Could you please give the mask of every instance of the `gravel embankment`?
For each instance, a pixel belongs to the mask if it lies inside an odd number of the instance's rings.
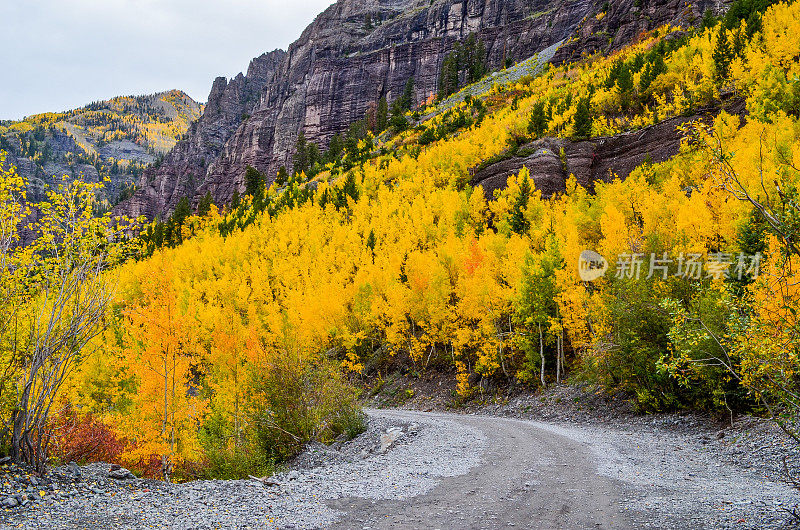
[[[366,433],[336,449],[315,445],[299,458],[293,470],[276,475],[264,483],[253,480],[233,481],[199,481],[181,485],[168,485],[155,481],[133,479],[115,480],[108,477],[109,465],[97,464],[80,468],[79,475],[67,467],[52,473],[52,487],[33,487],[26,476],[18,470],[7,468],[4,497],[18,499],[22,505],[0,509],[0,528],[74,528],[317,528],[333,522],[341,513],[328,506],[328,502],[347,497],[370,499],[407,499],[424,493],[434,487],[441,478],[464,474],[478,464],[485,440],[480,432],[452,421],[442,422],[422,419],[419,423],[373,418]]]

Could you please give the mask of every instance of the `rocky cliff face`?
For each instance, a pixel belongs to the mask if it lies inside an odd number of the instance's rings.
[[[455,43],[476,32],[485,43],[490,68],[499,68],[507,61],[520,61],[553,44],[575,36],[554,59],[557,63],[579,57],[581,52],[612,48],[630,41],[640,32],[667,22],[684,23],[699,16],[712,1],[664,0],[642,0],[639,8],[621,0],[425,0],[341,0],[322,13],[285,52],[276,51],[254,60],[246,76],[241,75],[227,83],[221,78],[214,83],[204,115],[160,166],[145,173],[136,196],[118,208],[118,213],[153,216],[168,213],[183,196],[197,197],[209,191],[218,205],[228,201],[236,189],[242,191],[244,169],[250,164],[273,178],[281,164],[290,167],[293,147],[301,129],[308,139],[324,148],[333,135],[343,131],[383,95],[391,101],[400,95],[409,77],[415,80],[415,102],[420,103],[436,92],[442,62]],[[607,7],[609,12],[598,20],[596,16]]]
[[[246,75],[240,74],[229,81],[224,77],[219,77],[214,81],[203,115],[191,125],[185,137],[166,156],[160,164],[146,170],[139,183],[139,189],[132,198],[116,207],[115,212],[135,217],[142,215],[152,218],[172,210],[180,199],[185,196],[193,197],[198,187],[205,182],[209,166],[217,160],[227,141],[260,103],[262,90],[267,84],[276,82],[279,78],[286,53],[280,49],[263,55],[251,61]]]
[[[578,26],[572,39],[559,49],[552,62],[557,65],[577,60],[584,56],[599,52],[606,52],[620,48],[636,40],[640,34],[668,23],[685,27],[695,25],[707,8],[720,14],[732,0],[702,0],[691,2],[683,0],[642,0],[638,2],[630,1],[617,1],[603,2],[598,15],[586,17]]]

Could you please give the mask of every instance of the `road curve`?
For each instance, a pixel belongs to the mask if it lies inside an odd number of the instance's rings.
[[[349,442],[329,445],[311,444],[287,469],[266,480],[209,480],[175,484],[144,480],[109,481],[107,463],[81,467],[81,478],[60,483],[57,490],[26,506],[0,510],[0,528],[32,530],[63,528],[187,529],[246,528],[294,529],[498,529],[502,528],[567,529],[627,528],[765,530],[787,529],[787,512],[798,504],[797,492],[755,459],[738,459],[743,452],[725,453],[698,429],[660,427],[646,422],[573,424],[551,424],[498,417],[372,409],[368,430]],[[733,449],[750,446],[757,455],[768,438],[743,438],[726,443]],[[678,425],[685,420],[667,417],[659,425]],[[396,436],[394,446],[385,442]]]
[[[457,423],[484,433],[486,441],[482,462],[464,475],[445,478],[431,491],[409,499],[375,501],[356,498],[339,499],[329,503],[332,507],[347,513],[330,528],[352,529],[427,528],[493,529],[498,528],[576,528],[617,529],[634,528],[621,501],[623,489],[620,481],[599,474],[596,454],[586,444],[559,433],[543,424],[504,418],[404,411],[369,410],[369,415],[410,422],[419,421],[427,423],[438,420]]]

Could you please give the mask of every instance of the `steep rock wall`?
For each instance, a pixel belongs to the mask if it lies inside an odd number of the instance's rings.
[[[183,195],[196,198],[209,191],[218,205],[228,202],[236,189],[242,191],[244,170],[250,164],[273,178],[281,164],[290,167],[295,140],[301,129],[309,140],[324,148],[332,136],[364,116],[368,108],[384,95],[391,101],[400,95],[409,77],[415,80],[415,101],[420,103],[436,92],[442,62],[456,42],[476,32],[486,45],[489,67],[500,68],[507,60],[520,61],[557,42],[575,36],[554,59],[556,63],[579,58],[583,51],[607,50],[625,44],[641,32],[667,22],[686,23],[699,17],[714,1],[662,0],[642,0],[642,8],[632,8],[632,2],[589,0],[363,0],[341,0],[319,15],[287,52],[276,51],[254,60],[246,76],[239,75],[228,83],[222,78],[216,80],[204,115],[160,166],[145,173],[135,197],[117,207],[117,213],[153,217],[170,212]],[[609,8],[606,17],[596,18],[607,2]]]

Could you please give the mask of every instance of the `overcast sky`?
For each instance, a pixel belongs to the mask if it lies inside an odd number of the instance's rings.
[[[197,101],[205,102],[214,78],[221,75],[232,77],[245,70],[251,58],[276,48],[286,48],[317,15],[335,0],[0,0],[0,119],[17,119],[40,112],[66,110],[119,95],[147,94],[170,89],[182,89]]]

